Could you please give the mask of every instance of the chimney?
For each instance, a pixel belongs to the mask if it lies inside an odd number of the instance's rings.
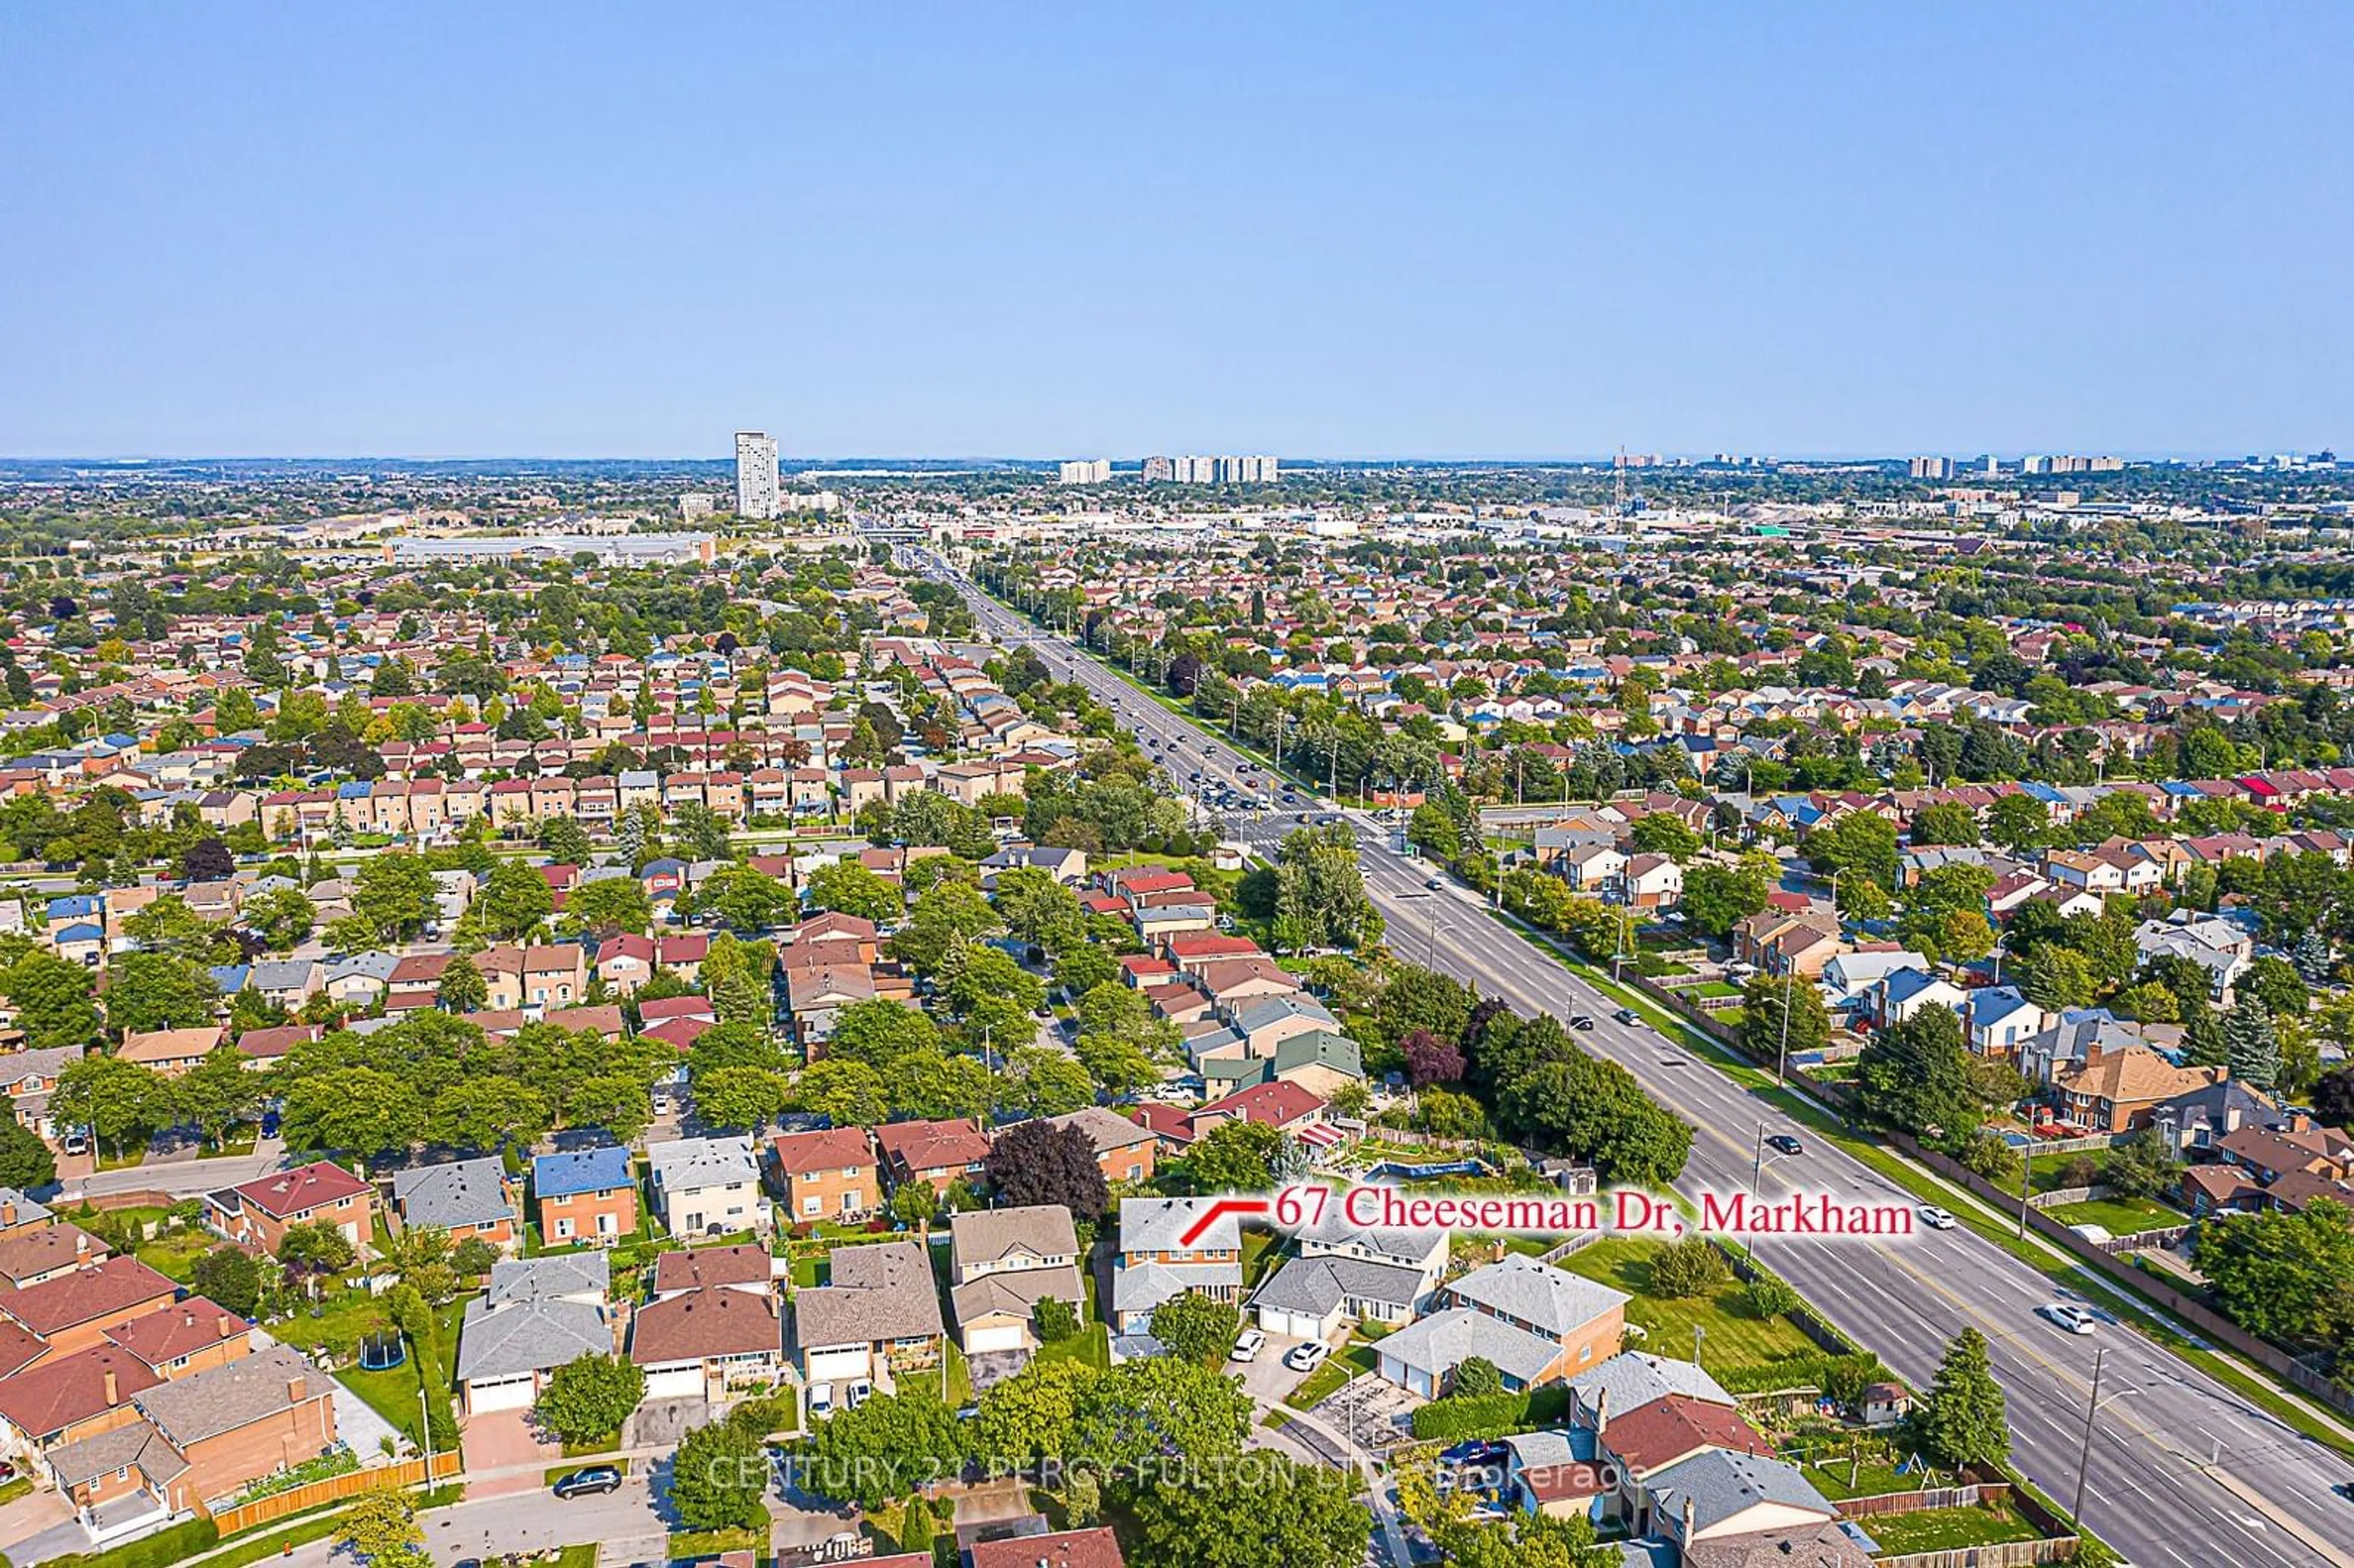
[[[1696,1527],[1696,1504],[1693,1497],[1687,1492],[1682,1504],[1682,1527],[1681,1544],[1689,1550]]]
[[[196,1319],[192,1309],[184,1309],[184,1326],[191,1329],[195,1327]]]
[[[111,1408],[118,1403],[119,1392],[117,1372],[110,1366],[104,1369],[102,1375],[102,1387],[105,1404]]]
[[[238,1331],[239,1326],[238,1320],[230,1315],[225,1312],[217,1318],[217,1327],[219,1337],[224,1340],[230,1338]]]
[[[303,1374],[297,1372],[288,1377],[287,1387],[290,1404],[301,1404],[305,1398],[307,1387],[306,1380]]]
[[[16,1221],[17,1211],[16,1202],[12,1200],[0,1201],[0,1228],[13,1227]]]
[[[75,1242],[75,1251],[78,1256],[89,1251],[90,1239],[87,1233],[77,1231]]]
[[[1594,1430],[1597,1439],[1606,1432],[1608,1416],[1609,1397],[1606,1386],[1597,1390],[1595,1404]]]

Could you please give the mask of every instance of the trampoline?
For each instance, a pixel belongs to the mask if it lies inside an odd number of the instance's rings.
[[[367,1335],[361,1343],[358,1357],[359,1366],[363,1371],[380,1372],[400,1366],[407,1357],[401,1335],[398,1331],[381,1330]]]

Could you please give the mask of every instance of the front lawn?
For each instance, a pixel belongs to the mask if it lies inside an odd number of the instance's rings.
[[[1108,1326],[1098,1320],[1082,1325],[1078,1332],[1059,1342],[1041,1346],[1034,1359],[1041,1362],[1057,1360],[1076,1360],[1099,1372],[1108,1371],[1110,1363]]]
[[[1308,1374],[1292,1392],[1285,1396],[1283,1403],[1294,1409],[1308,1411],[1346,1385],[1354,1374],[1362,1375],[1374,1372],[1378,1366],[1378,1352],[1371,1343],[1352,1343]]]
[[[1681,1359],[1691,1356],[1695,1325],[1702,1331],[1701,1361],[1710,1372],[1723,1375],[1736,1368],[1760,1367],[1788,1360],[1812,1360],[1821,1351],[1796,1325],[1782,1318],[1760,1319],[1749,1313],[1738,1281],[1728,1282],[1708,1296],[1670,1299],[1649,1295],[1649,1259],[1664,1244],[1643,1237],[1611,1235],[1563,1257],[1560,1266],[1630,1294],[1625,1319],[1646,1330],[1641,1347],[1651,1353]]]
[[[2189,1224],[2188,1216],[2150,1199],[2116,1196],[2053,1206],[2041,1211],[2049,1217],[2064,1225],[2094,1224],[2103,1226],[2112,1236],[2124,1236],[2148,1230],[2164,1229]]]
[[[1858,1520],[1885,1555],[1898,1555],[2041,1540],[2041,1532],[2007,1502],[1998,1505],[1982,1505],[1925,1510],[1903,1514],[1874,1514]]]

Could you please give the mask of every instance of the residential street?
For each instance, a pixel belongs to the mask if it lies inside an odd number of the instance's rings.
[[[2086,1523],[2137,1563],[2206,1568],[2213,1544],[2227,1542],[2233,1563],[2282,1565],[2354,1562],[2354,1512],[2333,1489],[2354,1480],[2354,1467],[2130,1329],[2110,1323],[2090,1337],[2066,1336],[2033,1315],[2054,1293],[2045,1278],[1965,1226],[1887,1245],[1778,1240],[1761,1245],[1760,1255],[1837,1324],[1919,1387],[1930,1382],[1946,1341],[1967,1326],[1989,1339],[1994,1367],[2007,1390],[2015,1459],[2024,1474],[2064,1504],[2074,1491],[2095,1347],[2109,1349],[2084,1488]],[[1351,810],[1369,891],[1405,954],[1418,957],[1425,938],[1435,942],[1437,967],[1528,1013],[1592,1014],[1596,1027],[1578,1033],[1580,1045],[1620,1063],[1699,1130],[1681,1191],[1746,1191],[1758,1132],[1807,1132],[1651,1027],[1613,1020],[1616,1005],[1495,919],[1460,888],[1423,897],[1431,868],[1392,853],[1386,827]],[[959,581],[982,625],[1007,641],[1030,643],[1056,672],[1125,706],[1129,726],[1174,746],[1172,766],[1233,779],[1235,758],[1227,743],[1140,694],[1097,662],[1016,620],[970,583]],[[1815,1141],[1804,1156],[1766,1168],[1765,1193],[1829,1191],[1844,1202],[1914,1203],[1911,1195],[1841,1151]],[[1294,813],[1273,813],[1264,821],[1234,823],[1235,835],[1263,849],[1297,826]]]

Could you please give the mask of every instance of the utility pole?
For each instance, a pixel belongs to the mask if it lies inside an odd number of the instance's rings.
[[[2026,1237],[2031,1189],[2033,1146],[2031,1141],[2022,1147],[2020,1200],[2017,1234],[2021,1240]]]
[[[2099,1402],[2099,1393],[2105,1347],[2096,1349],[2090,1395],[2088,1399],[2080,1453],[2079,1467],[2071,1515],[2082,1530],[2082,1511],[2089,1458],[2089,1448]]]

